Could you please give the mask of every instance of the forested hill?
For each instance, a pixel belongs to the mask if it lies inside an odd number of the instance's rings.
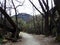
[[[27,22],[31,20],[32,19],[32,15],[24,13],[19,13],[17,16],[18,20],[20,18],[25,21]],[[16,17],[14,16],[16,15],[12,16],[12,17]]]

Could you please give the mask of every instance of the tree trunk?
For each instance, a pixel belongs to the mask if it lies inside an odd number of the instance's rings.
[[[54,0],[55,5],[57,10],[59,14],[59,18],[57,26],[58,26],[57,29],[57,38],[56,36],[57,41],[59,41],[60,43],[60,7],[59,3],[60,5],[60,0]]]
[[[48,37],[49,33],[49,23],[48,14],[46,12],[45,19],[45,33]]]

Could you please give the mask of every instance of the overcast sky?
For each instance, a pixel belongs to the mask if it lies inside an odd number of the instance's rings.
[[[25,0],[24,4],[22,4],[24,5],[17,8],[18,13],[27,13],[33,15],[33,12],[35,14],[39,14],[39,12],[34,8],[33,7],[29,1],[30,0]],[[38,2],[38,0],[31,0],[41,12],[42,12],[42,10]],[[24,0],[17,0],[21,2],[22,3],[19,3],[15,0],[14,1],[15,6],[19,5],[19,4],[23,3]],[[10,0],[7,0],[7,6],[9,6],[9,4],[12,5]],[[14,15],[15,15],[14,9],[11,9],[11,14]],[[49,6],[51,10],[51,0],[49,0]],[[4,0],[1,0],[2,3]],[[54,4],[53,5],[54,7]]]

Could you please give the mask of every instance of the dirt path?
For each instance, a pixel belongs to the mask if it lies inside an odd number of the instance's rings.
[[[18,35],[22,36],[22,37],[21,41],[15,42],[16,43],[8,42],[5,44],[3,45],[60,45],[58,43],[54,43],[55,37],[54,38],[50,37],[46,37],[43,35],[35,35],[29,34],[22,32]]]

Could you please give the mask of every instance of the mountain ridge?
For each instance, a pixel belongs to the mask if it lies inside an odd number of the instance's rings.
[[[32,19],[32,15],[25,13],[19,13],[17,16],[17,18],[21,18],[23,20],[27,22],[31,20]],[[12,16],[12,17],[16,17],[14,16],[16,15]]]

